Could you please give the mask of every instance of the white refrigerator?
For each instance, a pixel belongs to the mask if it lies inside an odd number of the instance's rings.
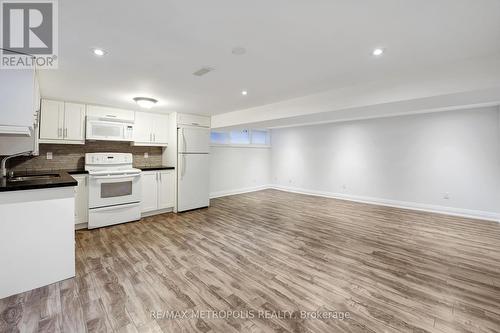
[[[209,151],[210,129],[205,127],[187,126],[182,126],[178,128],[178,148],[177,189],[177,211],[181,212],[209,206]]]

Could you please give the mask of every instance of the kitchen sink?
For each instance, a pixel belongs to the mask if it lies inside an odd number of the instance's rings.
[[[19,176],[11,177],[6,180],[9,182],[18,182],[31,181],[46,180],[50,180],[55,178],[59,178],[61,176],[58,174],[46,174],[42,175],[35,175]]]

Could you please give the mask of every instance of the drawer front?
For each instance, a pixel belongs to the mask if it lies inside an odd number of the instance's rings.
[[[140,203],[135,203],[137,204],[132,204],[116,206],[93,209],[89,210],[89,217],[88,228],[90,229],[117,224],[139,220],[141,216]]]

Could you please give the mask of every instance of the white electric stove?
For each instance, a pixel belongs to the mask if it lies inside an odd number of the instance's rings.
[[[85,156],[85,169],[89,174],[89,217],[88,228],[92,229],[132,221],[139,220],[141,216],[141,170],[132,167],[133,163],[133,158],[131,153],[87,153]]]

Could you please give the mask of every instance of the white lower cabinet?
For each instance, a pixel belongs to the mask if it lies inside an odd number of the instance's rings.
[[[141,212],[147,212],[152,211],[158,209],[158,172],[154,171],[149,172],[143,172],[141,178],[142,187],[141,196]]]
[[[84,223],[88,223],[88,176],[85,174],[71,175],[78,183],[78,185],[75,189],[75,226]]]
[[[141,178],[142,187],[141,200],[141,213],[148,213],[175,207],[175,170],[159,170],[157,171],[146,171],[142,173]],[[88,223],[89,206],[88,201],[89,192],[88,187],[88,175],[84,174],[76,174],[71,176],[79,183],[75,188],[75,225]]]
[[[142,213],[150,212],[174,207],[175,201],[175,170],[160,170],[156,171],[146,171],[142,173],[142,190],[141,209]]]
[[[2,305],[2,320],[0,324],[0,332],[6,332],[3,319],[14,314],[16,321],[20,319],[17,314],[9,310],[4,310],[3,299],[12,295],[49,285],[75,276],[75,236],[73,223],[74,219],[74,187],[59,187],[32,190],[0,192],[0,254],[0,297]]]
[[[158,172],[159,174],[158,200],[158,208],[161,209],[174,207],[175,185],[175,174],[174,170],[163,170]]]

